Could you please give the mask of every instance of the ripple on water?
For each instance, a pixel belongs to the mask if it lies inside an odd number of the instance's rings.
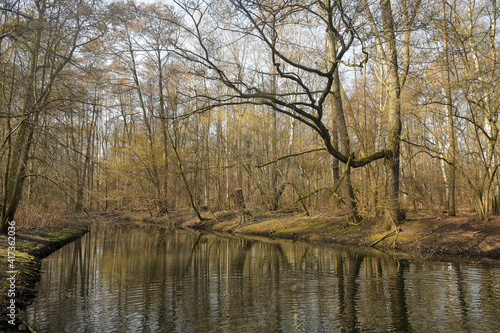
[[[189,233],[173,233],[160,236],[150,230],[121,228],[112,233],[92,231],[80,241],[68,245],[43,262],[45,273],[39,286],[39,295],[27,312],[27,321],[39,332],[276,332],[384,332],[497,331],[500,315],[500,265],[493,265],[422,261],[414,262],[396,259],[389,256],[297,242],[260,242],[234,237],[222,237]]]

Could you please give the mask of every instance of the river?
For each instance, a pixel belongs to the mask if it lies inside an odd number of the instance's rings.
[[[38,332],[294,332],[500,332],[500,262],[407,260],[371,250],[279,240],[263,240],[227,235],[203,234],[185,231],[167,231],[151,226],[108,225],[94,228],[82,238],[66,246],[43,260],[42,269],[44,273],[38,287],[38,296],[26,312],[26,321]]]

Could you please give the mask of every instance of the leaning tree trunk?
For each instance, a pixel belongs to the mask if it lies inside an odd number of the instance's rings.
[[[22,111],[23,118],[20,122],[14,141],[14,145],[9,148],[9,160],[8,160],[5,174],[0,223],[0,232],[7,234],[8,222],[13,220],[22,196],[22,189],[25,178],[27,164],[33,140],[35,129],[38,124],[40,110],[36,110],[35,90],[37,85],[36,74],[38,66],[38,59],[41,47],[42,27],[41,24],[35,33],[32,48],[32,52],[30,56],[30,69],[27,78],[26,86],[27,88],[24,97],[24,103]],[[44,13],[42,9],[39,10],[40,21],[44,18]]]
[[[345,156],[351,156],[349,134],[348,134],[342,99],[338,67],[338,65],[333,74],[333,83],[331,88],[332,94],[332,104],[335,114],[335,122],[336,134],[340,137],[341,153]],[[345,174],[342,186],[343,195],[345,199],[345,203],[348,210],[348,214],[350,222],[358,222],[360,219],[357,207],[358,203],[355,197],[351,177],[351,168],[349,164],[345,164]],[[336,56],[337,52],[337,42],[333,31],[329,29],[328,34],[329,59],[333,63],[337,62]],[[334,177],[339,175],[338,164],[334,163],[333,168]],[[336,138],[333,139],[334,143]]]
[[[8,222],[13,220],[22,196],[23,183],[25,179],[26,167],[29,158],[29,154],[33,140],[35,128],[40,114],[37,111],[33,117],[28,117],[22,121],[19,127],[18,132],[11,151],[10,161],[5,177],[1,217],[1,233],[6,234],[8,227]]]

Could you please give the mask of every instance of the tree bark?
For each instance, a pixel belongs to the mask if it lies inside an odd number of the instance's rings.
[[[351,154],[349,134],[348,134],[344,111],[342,100],[338,66],[337,66],[333,74],[333,83],[331,89],[331,95],[333,110],[336,116],[334,120],[336,125],[337,133],[340,140],[340,152],[345,156],[350,156]],[[351,167],[349,163],[344,166],[346,169],[342,187],[343,195],[345,198],[345,203],[348,210],[349,220],[352,222],[358,222],[360,219],[357,209],[357,200],[355,197],[351,177]],[[336,58],[337,50],[337,42],[334,33],[329,28],[328,33],[329,60],[333,63],[339,62]],[[333,172],[338,172],[338,163],[332,167],[334,167]],[[335,143],[335,138],[331,141]]]
[[[453,113],[450,70],[448,40],[446,7],[446,1],[442,0],[442,18],[443,22],[442,31],[444,55],[443,59],[444,63],[444,88],[448,130],[448,135],[450,142],[450,147],[448,153],[448,159],[450,163],[448,167],[447,187],[448,191],[448,216],[456,216],[456,165],[457,143],[454,125],[454,118]]]
[[[159,214],[168,214],[168,201],[167,197],[168,187],[168,142],[167,125],[168,127],[165,111],[165,101],[163,93],[163,81],[162,68],[163,67],[159,66],[159,75],[158,89],[160,109],[159,116],[160,114],[160,125],[162,137],[163,153],[163,177],[162,196],[158,199],[160,200],[159,207]],[[161,64],[161,60],[159,56],[158,57],[159,65]]]
[[[382,18],[384,33],[386,59],[387,63],[387,86],[388,100],[387,104],[388,114],[388,135],[386,164],[388,172],[387,204],[388,218],[396,223],[401,222],[405,219],[405,215],[400,206],[400,157],[401,135],[402,126],[401,123],[401,87],[399,77],[398,57],[397,52],[395,30],[393,14],[390,0],[380,0]]]
[[[8,222],[14,220],[14,216],[22,196],[22,189],[25,178],[26,166],[29,158],[29,154],[33,140],[35,129],[38,123],[39,117],[39,113],[36,109],[35,89],[37,84],[36,79],[36,74],[41,44],[41,40],[43,27],[40,24],[35,33],[30,60],[30,68],[26,85],[26,92],[24,98],[24,103],[22,113],[23,117],[20,122],[14,142],[14,146],[9,147],[9,158],[6,170],[5,177],[0,225],[0,232],[6,234],[8,229]],[[45,8],[41,5],[38,9],[38,21],[43,22]]]

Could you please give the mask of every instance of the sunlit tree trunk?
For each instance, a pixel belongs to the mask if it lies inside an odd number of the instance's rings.
[[[334,126],[337,131],[336,135],[340,138],[340,152],[345,156],[351,156],[351,152],[349,134],[348,134],[342,99],[338,65],[333,74],[332,95],[331,95],[333,110],[336,116],[334,120],[335,124]],[[344,200],[348,210],[349,220],[352,222],[357,222],[360,218],[358,214],[357,207],[358,203],[355,197],[351,177],[351,168],[349,164],[345,165],[344,177],[342,185]],[[337,50],[337,42],[333,31],[329,30],[327,32],[328,36],[329,60],[333,63],[339,62],[336,58]],[[338,178],[338,164],[334,165],[334,172]]]
[[[158,199],[160,200],[159,209],[159,214],[168,214],[168,201],[167,197],[168,191],[168,173],[169,169],[168,162],[168,144],[167,123],[165,103],[163,83],[163,69],[160,65],[158,73],[158,84],[159,106],[160,110],[159,111],[162,141],[163,151],[163,177],[162,196]],[[161,64],[161,59],[159,54],[158,57],[158,64]]]
[[[399,77],[398,57],[396,43],[395,29],[392,9],[390,0],[381,0],[380,3],[384,34],[386,59],[387,63],[387,77],[388,81],[387,86],[388,101],[387,105],[388,115],[388,138],[387,145],[388,155],[386,161],[388,172],[388,181],[387,204],[389,216],[392,221],[399,222],[403,221],[405,216],[400,207],[399,197],[400,189],[400,157],[401,135],[401,87]]]
[[[386,166],[388,172],[386,201],[388,220],[392,222],[402,222],[405,218],[405,214],[400,206],[400,170],[401,148],[401,133],[402,129],[401,116],[401,91],[406,81],[410,65],[410,35],[421,1],[417,0],[413,5],[413,12],[409,11],[407,0],[401,0],[401,15],[403,19],[402,50],[403,61],[399,64],[395,22],[394,18],[393,7],[390,0],[380,0],[380,11],[382,26],[382,33],[378,32],[377,23],[373,16],[368,2],[364,0],[365,10],[368,21],[372,31],[375,35],[377,52],[382,62],[386,80],[385,87],[387,95],[387,103],[386,107],[388,118],[387,131],[388,129],[387,143]]]
[[[443,71],[444,80],[445,106],[446,110],[449,142],[450,146],[448,152],[448,160],[450,164],[448,168],[447,186],[448,212],[449,216],[456,216],[456,167],[457,143],[454,125],[453,102],[452,97],[451,84],[449,54],[448,39],[449,41],[447,22],[446,5],[445,0],[442,0],[441,6],[443,26],[442,28],[443,52],[443,62],[444,66]]]

